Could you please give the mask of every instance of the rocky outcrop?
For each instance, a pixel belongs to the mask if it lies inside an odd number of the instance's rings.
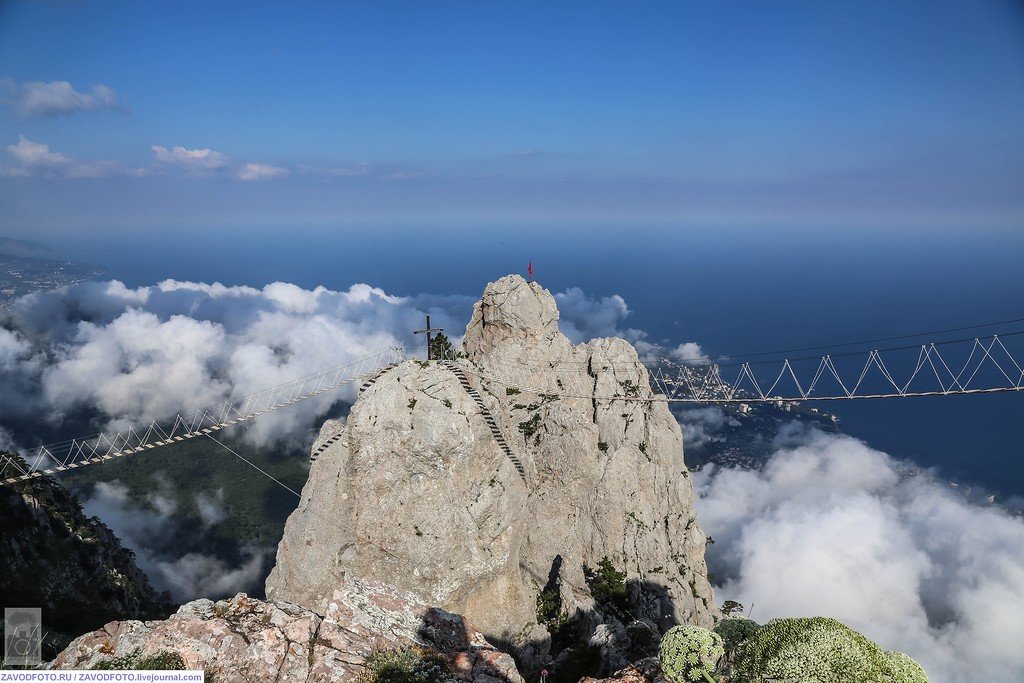
[[[173,608],[167,595],[157,593],[136,564],[133,553],[123,547],[113,532],[98,519],[86,517],[78,500],[49,476],[0,487],[0,592],[5,606],[42,607],[45,652],[51,656],[76,635],[115,619],[152,618],[166,616]]]
[[[662,673],[660,664],[657,657],[649,657],[631,664],[616,672],[612,676],[600,679],[589,677],[582,678],[578,683],[669,683]]]
[[[495,650],[482,634],[460,616],[429,606],[409,593],[378,582],[352,580],[339,585],[322,616],[292,604],[260,601],[242,594],[216,603],[203,598],[186,604],[167,620],[146,622],[134,621],[115,622],[77,639],[49,666],[56,669],[86,669],[117,659],[133,657],[137,659],[176,653],[186,669],[204,669],[207,679],[223,683],[270,681],[300,683],[356,681],[375,652],[418,647],[442,657],[456,680],[477,683],[524,683],[509,655]]]
[[[706,539],[695,518],[694,495],[684,462],[681,430],[664,402],[638,400],[652,397],[647,371],[631,345],[620,339],[597,339],[575,346],[559,331],[556,301],[547,290],[516,275],[489,284],[467,328],[456,372],[441,362],[408,361],[382,375],[360,395],[345,422],[328,421],[313,448],[318,452],[297,510],[290,516],[266,590],[271,599],[293,602],[324,613],[339,582],[367,576],[390,582],[452,612],[464,613],[490,637],[514,646],[524,662],[546,661],[549,631],[538,623],[538,595],[545,586],[558,592],[557,608],[587,624],[592,635],[608,615],[592,594],[593,572],[604,557],[626,574],[632,615],[616,614],[612,630],[621,630],[630,619],[642,619],[662,629],[677,622],[710,626],[717,615],[703,557]]]

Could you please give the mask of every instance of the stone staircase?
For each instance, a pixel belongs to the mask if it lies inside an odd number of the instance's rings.
[[[343,432],[339,431],[324,441],[311,453],[310,462],[315,462],[319,456],[328,448],[339,440],[342,436]],[[382,368],[368,377],[358,389],[358,393],[361,394],[372,385],[385,373],[398,365],[393,363]]]
[[[448,361],[442,361],[443,365],[450,369],[466,392],[474,401],[478,407],[495,440],[515,467],[525,484],[527,483],[525,470],[520,460],[508,445],[493,415],[487,407],[479,394],[472,386],[463,371],[456,362]]]
[[[339,440],[343,435],[344,431],[339,431],[320,444],[312,453],[310,457],[310,462],[312,463],[328,448]]]
[[[391,369],[397,366],[397,364],[393,363],[382,368],[367,378],[358,390],[358,394],[362,394],[367,389],[371,386],[384,374]]]

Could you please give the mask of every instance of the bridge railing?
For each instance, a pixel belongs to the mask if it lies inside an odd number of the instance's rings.
[[[680,363],[664,358],[651,372],[652,382],[669,401],[703,403],[777,401],[835,400],[1007,392],[1024,390],[1024,370],[1003,339],[1012,334],[838,354],[737,363],[701,364]]]
[[[115,433],[104,433],[36,447],[14,458],[0,455],[0,483],[8,484],[117,458],[204,435],[253,419],[264,414],[322,394],[373,375],[405,358],[401,347],[394,347],[357,358],[251,394],[235,401],[226,401],[212,408],[203,408],[162,421],[153,421],[142,427],[131,426],[126,430]]]
[[[726,403],[860,399],[1007,392],[1024,390],[1024,370],[1005,341],[1006,337],[1020,341],[1022,332],[1001,335],[843,353],[741,362],[680,361],[664,358],[648,364],[646,371],[650,391],[643,377],[627,378],[637,370],[636,362],[589,369],[587,361],[572,358],[551,360],[546,359],[535,368],[522,358],[489,358],[486,371],[467,366],[464,370],[494,385],[541,395],[555,395],[593,400],[649,401],[658,400],[680,403]],[[595,377],[603,371],[626,377],[623,381],[598,383]],[[536,386],[538,376],[545,378],[544,386]]]
[[[1024,340],[1022,331],[974,338],[843,353],[741,362],[699,363],[663,359],[646,367],[627,362],[620,368],[591,368],[592,359],[540,359],[536,368],[520,358],[489,358],[485,369],[468,360],[454,348],[439,353],[437,359],[459,361],[466,373],[477,375],[485,385],[543,396],[585,399],[589,401],[660,401],[701,404],[864,399],[1024,391],[1024,369],[1005,340]],[[36,447],[15,457],[0,456],[0,484],[8,484],[92,464],[205,435],[371,376],[405,358],[402,348],[392,348],[363,356],[223,404],[111,434],[102,434]]]

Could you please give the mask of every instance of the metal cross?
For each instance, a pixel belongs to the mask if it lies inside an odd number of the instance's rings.
[[[431,328],[430,323],[430,316],[426,314],[426,328],[421,330],[414,331],[413,334],[419,334],[423,333],[426,335],[427,349],[427,361],[431,360],[431,334],[435,332],[443,332],[443,328]]]

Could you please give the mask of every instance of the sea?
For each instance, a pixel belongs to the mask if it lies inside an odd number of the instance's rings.
[[[696,341],[706,353],[734,360],[782,357],[763,353],[844,343],[843,352],[1024,330],[1024,321],[918,337],[908,335],[1024,318],[1024,227],[991,228],[759,227],[730,226],[530,224],[461,221],[455,224],[205,229],[168,229],[133,232],[130,236],[79,234],[62,238],[61,253],[71,259],[106,266],[108,275],[130,286],[148,285],[167,278],[258,286],[277,281],[342,290],[360,281],[402,296],[423,293],[479,295],[488,282],[510,272],[524,273],[532,261],[536,280],[554,292],[577,286],[591,297],[622,296],[631,311],[624,324],[669,345]],[[935,470],[943,478],[994,493],[1003,501],[1024,496],[1024,392],[1014,393],[840,401],[821,406],[839,417],[840,430],[892,455]],[[850,343],[894,337],[907,339],[861,344]],[[1024,357],[1024,334],[1014,346]]]

